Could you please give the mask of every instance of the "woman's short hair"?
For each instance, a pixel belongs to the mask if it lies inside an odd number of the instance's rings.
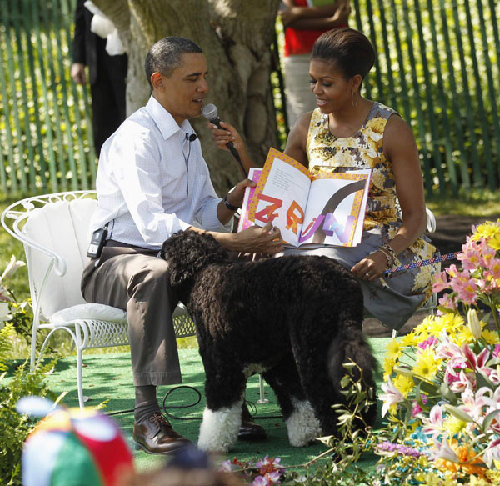
[[[145,63],[145,70],[147,79],[151,87],[151,75],[155,72],[161,72],[165,77],[170,77],[174,69],[178,68],[181,64],[181,55],[187,53],[203,53],[202,49],[197,44],[191,40],[186,38],[170,36],[161,39],[151,46],[146,56]]]
[[[375,52],[370,42],[366,36],[360,32],[351,28],[340,28],[331,30],[324,33],[317,39],[313,47],[312,55],[312,59],[322,59],[333,62],[336,66],[344,75],[347,80],[358,73],[363,79],[373,66],[375,59]]]

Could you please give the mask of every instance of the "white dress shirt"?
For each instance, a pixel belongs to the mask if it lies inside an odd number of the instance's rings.
[[[189,137],[194,133],[190,124],[186,119],[180,127],[155,98],[151,97],[146,106],[133,113],[103,145],[98,166],[96,186],[98,199],[98,204],[90,225],[91,232],[108,224],[108,238],[141,247],[155,249],[160,248],[163,242],[174,233],[192,226],[195,221],[204,229],[215,231],[226,231],[228,225],[224,226],[217,218],[217,206],[220,201],[213,188],[206,163],[203,157],[199,140],[189,141]]]

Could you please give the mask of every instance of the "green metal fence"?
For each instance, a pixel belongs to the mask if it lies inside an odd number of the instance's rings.
[[[96,162],[91,140],[89,116],[90,102],[88,90],[74,84],[70,79],[72,25],[75,0],[0,0],[0,95],[0,188],[3,193],[30,193],[66,190],[86,189],[94,186]]]
[[[370,38],[377,51],[376,66],[366,85],[367,95],[396,108],[411,125],[418,142],[427,193],[451,191],[456,194],[459,188],[484,187],[494,190],[500,186],[500,132],[498,106],[500,91],[500,41],[498,27],[500,8],[495,0],[353,0],[356,26]]]
[[[365,82],[366,96],[396,108],[411,125],[418,142],[427,194],[451,192],[456,194],[459,189],[482,188],[497,189],[500,184],[500,131],[498,107],[500,88],[500,41],[498,29],[500,7],[495,0],[352,0],[351,24],[368,35],[377,50],[376,67]],[[0,0],[0,189],[2,193],[29,193],[90,188],[95,185],[96,162],[91,140],[89,116],[90,102],[88,91],[70,81],[72,19],[75,0]]]

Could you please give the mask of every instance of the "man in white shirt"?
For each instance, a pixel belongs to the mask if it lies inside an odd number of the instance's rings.
[[[169,453],[184,445],[188,441],[176,433],[160,413],[156,397],[156,386],[181,382],[181,376],[171,315],[177,301],[168,284],[166,262],[156,256],[163,242],[174,233],[181,230],[208,231],[227,249],[235,251],[273,253],[282,251],[280,232],[271,228],[252,228],[236,234],[224,232],[236,209],[240,207],[245,188],[252,183],[246,180],[238,184],[235,189],[222,200],[218,198],[212,186],[207,166],[202,156],[201,146],[188,120],[201,114],[202,103],[208,92],[206,59],[200,47],[190,40],[176,37],[167,37],[153,44],[146,57],[146,75],[152,89],[152,95],[146,106],[133,113],[105,143],[100,157],[97,178],[98,207],[91,223],[92,231],[106,227],[107,240],[100,256],[93,259],[84,271],[82,279],[82,292],[86,301],[106,304],[127,310],[135,395],[133,438],[142,448],[151,453]],[[193,226],[195,221],[203,230]]]

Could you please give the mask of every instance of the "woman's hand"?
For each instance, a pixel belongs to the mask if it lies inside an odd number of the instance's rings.
[[[220,126],[223,128],[218,128],[215,124],[209,123],[208,125],[212,132],[212,137],[217,146],[222,149],[228,151],[227,145],[231,141],[237,150],[245,149],[245,146],[241,137],[238,132],[233,126],[229,124],[224,122],[220,122]]]
[[[383,276],[384,273],[387,268],[387,259],[385,255],[382,251],[377,250],[366,257],[356,264],[351,269],[352,273],[358,278],[369,281],[372,281]]]
[[[236,129],[231,125],[224,122],[220,122],[221,129],[210,122],[208,125],[212,132],[212,138],[218,147],[224,150],[229,151],[227,144],[231,142],[239,155],[243,166],[245,175],[248,174],[249,169],[256,167],[248,153],[244,142]]]

